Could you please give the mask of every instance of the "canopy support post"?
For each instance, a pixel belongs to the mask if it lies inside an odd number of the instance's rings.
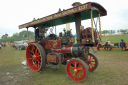
[[[27,26],[27,32],[28,42],[29,44],[29,37],[28,28]]]
[[[68,23],[66,23],[66,29],[68,32]]]
[[[36,27],[34,27],[35,39],[36,41]]]
[[[99,25],[100,37],[100,41],[101,39],[101,26],[100,17],[100,13],[99,15]]]
[[[93,25],[93,21],[92,10],[91,11],[91,22],[92,34],[92,38],[93,44],[95,42],[94,39],[94,32]]]
[[[80,44],[81,42],[80,27],[81,25],[81,13],[79,12],[74,14],[75,18],[75,23],[77,36],[77,43]]]
[[[56,24],[54,19],[55,31],[55,35],[56,33]]]

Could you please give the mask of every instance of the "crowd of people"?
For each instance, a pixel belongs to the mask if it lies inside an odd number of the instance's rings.
[[[126,44],[122,38],[121,41],[119,44],[122,50],[122,51],[126,51],[127,49],[125,48],[127,48]],[[110,44],[111,44],[109,40],[107,38],[107,40],[104,45],[105,47],[106,45],[106,51],[109,50]],[[100,41],[97,45],[97,51],[100,51],[100,49],[103,45],[101,39]],[[96,52],[93,47],[91,47],[94,53]]]

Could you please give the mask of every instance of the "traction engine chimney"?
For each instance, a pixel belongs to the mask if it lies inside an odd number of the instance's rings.
[[[75,23],[76,29],[77,39],[77,43],[80,44],[81,42],[80,32],[81,20],[81,15],[79,11],[78,13],[76,13],[74,14],[75,18]],[[81,5],[81,3],[77,2],[76,2],[71,5],[74,7]]]

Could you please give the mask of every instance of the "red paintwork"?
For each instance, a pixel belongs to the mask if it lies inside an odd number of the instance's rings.
[[[55,63],[59,63],[59,59],[57,55],[55,54],[48,54],[47,57],[47,62]]]
[[[62,46],[61,40],[50,40],[48,41],[50,46],[52,47],[50,48],[61,48]]]
[[[43,46],[45,50],[50,50],[52,52],[59,53],[63,53],[64,55],[64,61],[72,58],[73,57],[69,58],[68,57],[66,54],[67,53],[72,53],[72,48],[73,44],[71,44],[68,46],[63,46],[65,45],[62,46],[61,40],[48,40],[50,41],[46,41],[42,42],[42,46]],[[37,43],[39,41],[37,40],[33,43]],[[56,41],[57,44],[55,44]]]
[[[73,80],[78,81],[82,81],[85,77],[87,74],[86,70],[83,64],[79,61],[75,60],[73,60],[69,61],[69,63],[67,65],[66,70],[69,77]],[[75,72],[74,74],[74,70],[77,70],[76,74]],[[79,66],[76,65],[79,64]],[[73,66],[72,67],[72,65],[73,65]],[[76,78],[76,76],[77,76],[77,77]]]
[[[68,53],[72,53],[72,48],[73,44],[68,45],[70,46],[63,46],[61,52],[66,56],[64,57],[69,57],[65,54]]]
[[[40,56],[38,48],[34,45],[32,44],[28,46],[26,52],[26,57],[29,67],[34,71],[39,71],[41,68],[40,63],[41,65],[41,54]],[[32,57],[35,56],[35,58]]]
[[[97,66],[97,62],[95,57],[93,56],[95,55],[90,54],[89,53],[87,58],[88,60],[87,62],[84,58],[80,58],[88,65],[88,70],[91,71],[95,70]]]
[[[44,49],[47,50],[51,49],[50,48],[49,42],[47,41],[45,41]]]

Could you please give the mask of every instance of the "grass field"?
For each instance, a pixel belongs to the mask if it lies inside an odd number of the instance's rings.
[[[128,42],[128,36],[108,36],[110,37],[106,36],[104,37],[102,37],[102,41],[104,44],[107,40],[107,39],[112,43],[120,43],[122,38],[127,44]],[[75,38],[75,43],[77,43],[76,39]],[[99,39],[98,38],[98,40],[99,40]]]
[[[117,43],[121,42],[121,38],[122,39],[127,43],[128,43],[128,36],[113,36],[109,37],[105,36],[107,37],[102,37],[102,42],[106,42],[106,41],[108,38],[110,42]]]
[[[21,64],[25,59],[25,50],[20,51],[10,47],[5,47],[0,50],[0,85],[128,85],[128,63],[128,51],[119,51],[121,50],[115,51],[99,51],[95,53],[99,61],[99,65],[97,69],[93,72],[89,72],[88,75],[88,77],[82,82],[77,82],[73,81],[67,76],[65,68],[65,65],[61,65],[60,69],[58,70],[51,68],[47,66],[46,67],[42,72],[36,72],[32,71],[29,67]]]

